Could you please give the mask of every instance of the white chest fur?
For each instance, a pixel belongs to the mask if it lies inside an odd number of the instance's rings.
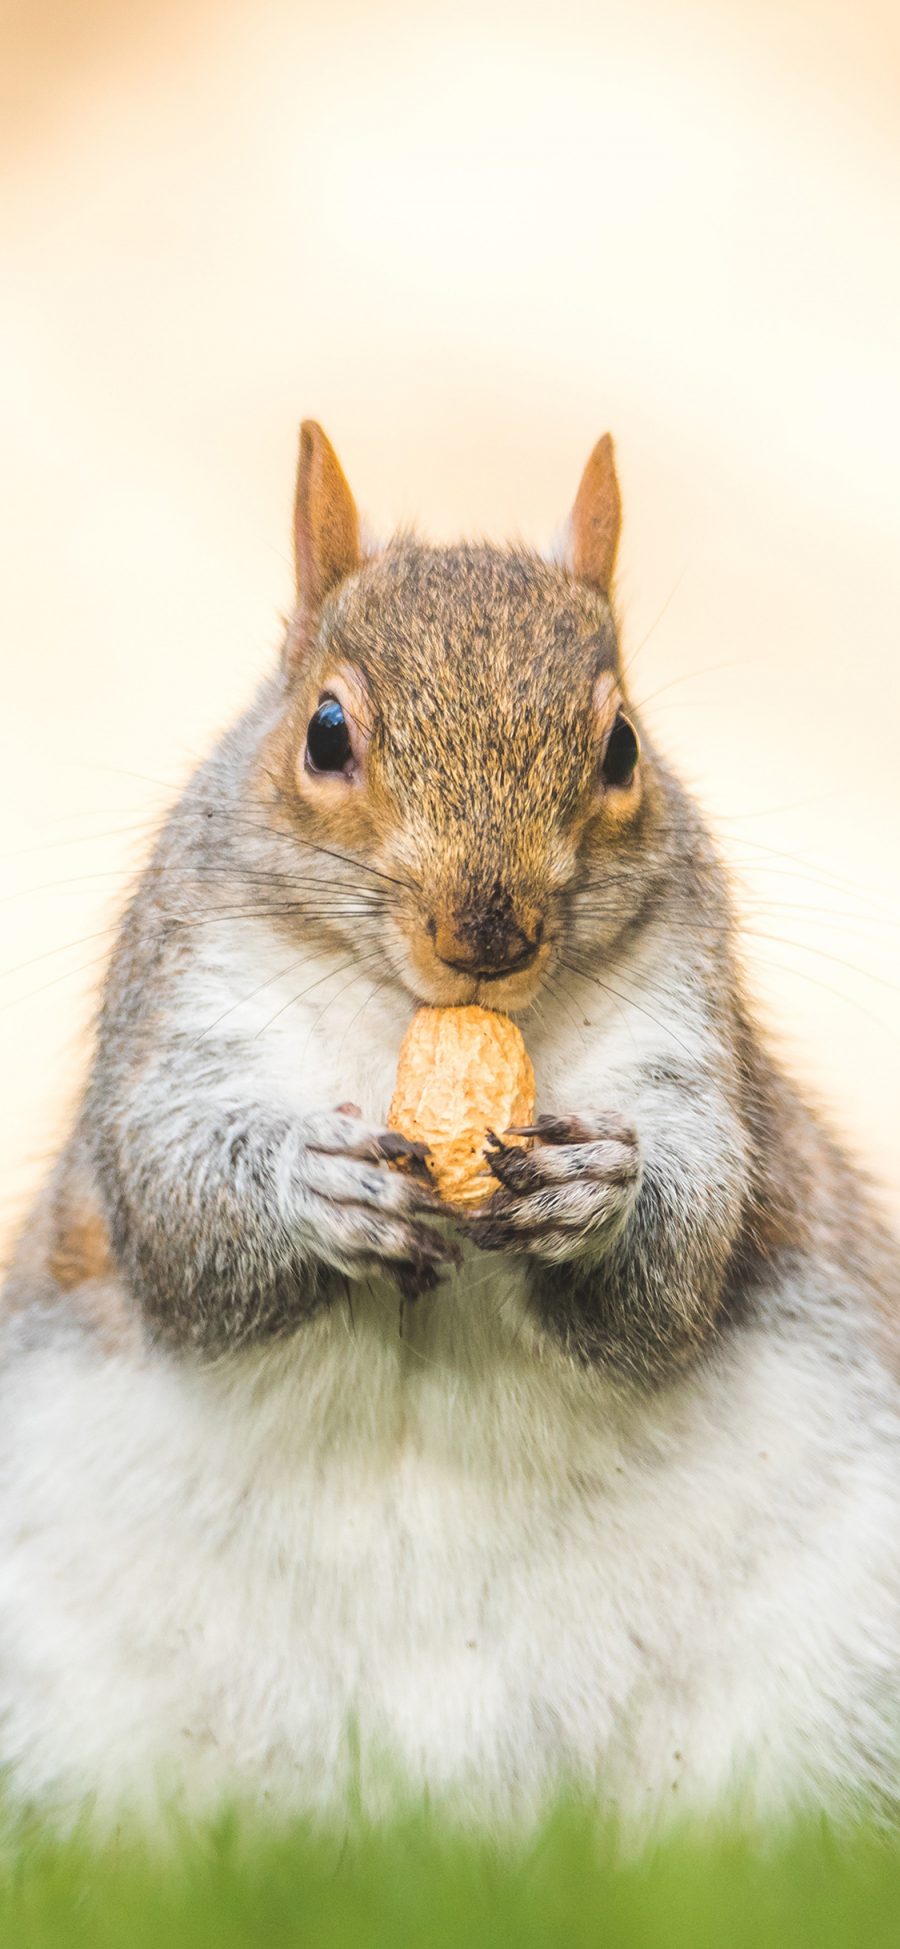
[[[530,1814],[569,1776],[641,1824],[677,1807],[705,1805],[746,1784],[753,1806],[777,1808],[810,1787],[828,1797],[871,1781],[894,1762],[878,1690],[899,1677],[893,1433],[812,1348],[759,1336],[697,1381],[644,1408],[618,1402],[600,1381],[538,1348],[514,1288],[478,1273],[400,1319],[385,1287],[321,1319],[285,1348],[202,1372],[156,1359],[136,1368],[73,1341],[20,1357],[6,1369],[0,1522],[0,1682],[5,1754],[24,1793],[59,1793],[70,1806],[90,1790],[108,1807],[175,1789],[199,1806],[225,1795],[267,1796],[276,1806],[341,1807],[352,1786],[374,1810],[390,1799],[393,1771],[466,1813],[503,1819]],[[847,1411],[866,1407],[856,1435],[845,1435]]]

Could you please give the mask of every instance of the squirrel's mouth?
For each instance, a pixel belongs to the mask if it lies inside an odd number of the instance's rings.
[[[551,940],[546,936],[499,967],[455,962],[438,955],[425,929],[394,925],[390,931],[389,956],[401,981],[417,1002],[443,1007],[475,1004],[510,1015],[524,1010],[532,1003],[540,987],[553,950]]]
[[[527,973],[519,974],[494,974],[482,976],[479,980],[473,1000],[485,1008],[492,1008],[504,1013],[513,1014],[525,1010],[533,1002],[541,984],[547,957],[545,955],[540,971],[531,964]]]
[[[442,959],[444,965],[467,978],[475,979],[479,984],[504,980],[532,966],[536,958],[538,949],[532,948],[512,962],[496,967],[477,967],[468,963]]]

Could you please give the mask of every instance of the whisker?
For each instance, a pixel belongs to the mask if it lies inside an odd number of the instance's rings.
[[[419,892],[412,881],[391,875],[367,863],[310,841],[299,841],[304,845],[316,852],[354,867],[360,866],[378,878],[408,891]]]
[[[705,913],[694,916],[671,915],[665,922],[666,932],[678,932],[699,943],[710,939],[733,940],[738,952],[742,940],[749,938],[771,939],[838,962],[860,975],[871,974],[871,978],[893,988],[895,984],[861,965],[852,963],[832,954],[816,942],[786,935],[767,935],[751,923],[785,914],[800,920],[809,918],[813,926],[820,930],[831,924],[840,925],[843,930],[855,930],[862,935],[871,929],[895,931],[900,923],[886,918],[862,916],[827,908],[809,908],[789,902],[772,902],[760,897],[758,901],[740,901],[736,913],[718,920]],[[614,904],[607,906],[579,906],[573,913],[577,921],[608,921],[617,923],[620,917]]]
[[[351,1032],[369,1004],[393,976],[393,971],[389,968],[375,984],[371,991],[349,1022],[339,1045],[338,1056],[342,1055],[344,1047]]]
[[[743,930],[747,938],[758,939],[798,950],[818,957],[874,982],[894,994],[900,992],[900,985],[868,968],[859,966],[816,945],[765,932],[752,928],[747,928]]]
[[[145,867],[140,879],[165,881],[167,875],[175,879],[180,875],[185,884],[190,885],[193,881],[216,880],[248,884],[293,884],[314,889],[323,896],[354,892],[360,897],[379,898],[378,894],[366,886],[354,887],[347,881],[331,886],[317,878],[302,879],[296,876],[254,873],[233,869],[207,869],[199,873],[185,870],[181,865],[163,865]],[[67,888],[91,885],[100,881],[127,881],[129,876],[117,867],[78,875],[67,876],[31,887],[15,889],[0,897],[4,904],[14,900]]]
[[[316,1013],[310,1026],[300,1059],[300,1067],[305,1063],[307,1051],[314,1036],[319,1034],[321,1026],[328,1012],[363,976],[366,968],[381,952],[379,947],[358,959],[356,970],[349,982],[344,983],[334,996],[330,997]],[[363,1009],[372,997],[373,989],[362,1004]]]
[[[643,637],[622,665],[622,677],[627,676],[637,658],[663,619],[689,571],[690,560],[682,569],[653,621]]]
[[[26,857],[39,852],[86,844],[97,843],[110,838],[120,838],[141,831],[146,831],[157,822],[147,819],[131,825],[109,828],[105,832],[73,835],[48,841],[38,842],[33,845],[16,849],[0,854],[0,863]]]
[[[245,918],[294,917],[303,919],[368,918],[378,915],[378,908],[356,904],[315,906],[295,901],[251,906],[237,906],[196,910],[190,915],[169,917],[173,925],[198,925],[205,922],[228,921]]]
[[[268,1031],[283,1014],[303,1000],[325,981],[333,978],[355,964],[355,956],[335,969],[331,969],[282,1005],[256,1033],[253,1039],[255,1040]],[[364,958],[374,958],[374,953],[378,950],[373,950],[373,956]]]
[[[166,792],[179,793],[185,789],[185,781],[162,780],[150,775],[98,761],[69,759],[65,761],[68,769],[94,772],[150,784]]]
[[[614,997],[627,1007],[632,1007],[644,1015],[666,1034],[690,1057],[694,1054],[690,1049],[675,1033],[672,1028],[631,996],[624,994],[610,983],[603,981],[595,972],[580,967],[575,963],[560,956],[560,963],[581,978],[593,982],[605,993]]]
[[[725,671],[746,667],[748,658],[737,658],[723,661],[716,664],[695,669],[671,679],[643,698],[639,702],[635,700],[635,709],[641,713],[661,696],[684,684]],[[697,708],[695,703],[689,707]],[[705,701],[709,708],[709,700]]]
[[[91,933],[43,951],[21,962],[0,970],[0,980],[8,979],[47,959],[72,950],[78,947],[89,944],[95,940],[117,932],[119,925],[117,921],[104,928],[98,929]]]
[[[570,1000],[567,992],[562,982],[552,969],[547,969],[544,976],[544,981],[554,999],[564,1007],[583,1042],[587,1042],[584,1033],[584,1021],[578,1017],[577,1011],[574,1005]]]
[[[293,958],[286,966],[268,977],[248,994],[242,996],[233,1002],[225,1009],[188,1045],[191,1049],[195,1048],[223,1022],[239,1008],[245,1006],[276,981],[288,975],[308,957],[304,954]]]
[[[2,1012],[21,1006],[43,994],[63,982],[74,978],[97,967],[105,966],[108,960],[108,953],[104,953],[63,972],[24,994],[11,998],[0,1005]]]
[[[734,840],[727,840],[728,845],[745,845],[753,851],[800,869],[801,876],[810,880],[848,890],[859,896],[859,888],[857,882],[847,876],[837,874],[816,862],[808,860],[783,848],[776,848],[745,835],[737,835]],[[868,896],[877,900],[878,896]]]
[[[754,953],[753,958],[754,969],[758,966],[779,977],[786,975],[795,978],[815,987],[855,1010],[891,1039],[896,1046],[900,1049],[900,1037],[887,1021],[868,1007],[857,997],[810,973],[808,969],[795,967]]]

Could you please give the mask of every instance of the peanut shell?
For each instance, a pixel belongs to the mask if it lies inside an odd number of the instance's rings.
[[[534,1113],[534,1073],[521,1034],[508,1016],[475,1005],[451,1008],[422,1007],[414,1017],[401,1045],[395,1090],[388,1116],[388,1127],[429,1146],[435,1187],[449,1204],[465,1207],[483,1203],[498,1185],[486,1166],[484,1153],[490,1129],[502,1137],[511,1125],[531,1123]],[[528,1140],[510,1138],[505,1141],[524,1143]]]

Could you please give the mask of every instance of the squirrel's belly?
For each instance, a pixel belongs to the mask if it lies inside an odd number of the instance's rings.
[[[341,1810],[351,1789],[374,1811],[410,1784],[479,1817],[529,1815],[569,1777],[595,1788],[626,1814],[715,1798],[746,1766],[774,1798],[850,1763],[866,1665],[900,1683],[893,1480],[874,1449],[858,1479],[823,1483],[820,1504],[799,1433],[806,1389],[823,1424],[823,1389],[839,1384],[826,1369],[779,1373],[773,1356],[712,1410],[698,1395],[694,1409],[654,1410],[635,1444],[597,1393],[591,1419],[585,1401],[522,1369],[482,1391],[436,1361],[407,1374],[392,1342],[367,1336],[364,1322],[338,1370],[330,1331],[298,1337],[283,1352],[205,1374],[159,1360],[140,1369],[73,1343],[22,1357],[4,1376],[0,1528],[0,1750],[22,1796],[59,1796],[73,1812],[88,1792],[109,1812],[172,1792],[201,1808],[225,1796],[267,1797],[274,1806]],[[790,1408],[790,1448],[781,1470],[778,1442]],[[847,1701],[847,1730],[835,1723],[834,1699]],[[765,1451],[766,1470],[748,1471],[747,1456]]]
[[[545,1486],[509,1452],[517,1409],[494,1396],[460,1419],[452,1410],[461,1379],[373,1334],[358,1314],[355,1342],[326,1330],[298,1337],[283,1353],[206,1373],[163,1362],[138,1368],[75,1343],[32,1355],[6,1376],[0,1529],[0,1759],[11,1765],[22,1797],[60,1795],[71,1808],[88,1792],[109,1811],[173,1792],[202,1807],[222,1797],[267,1795],[289,1807],[345,1806],[354,1770],[366,1769],[365,1798],[374,1809],[402,1782],[498,1817],[536,1806],[550,1784],[592,1768],[610,1721],[592,1642],[598,1628],[613,1640],[580,1586],[600,1587],[576,1489]],[[588,1666],[594,1665],[594,1717],[584,1711]]]

